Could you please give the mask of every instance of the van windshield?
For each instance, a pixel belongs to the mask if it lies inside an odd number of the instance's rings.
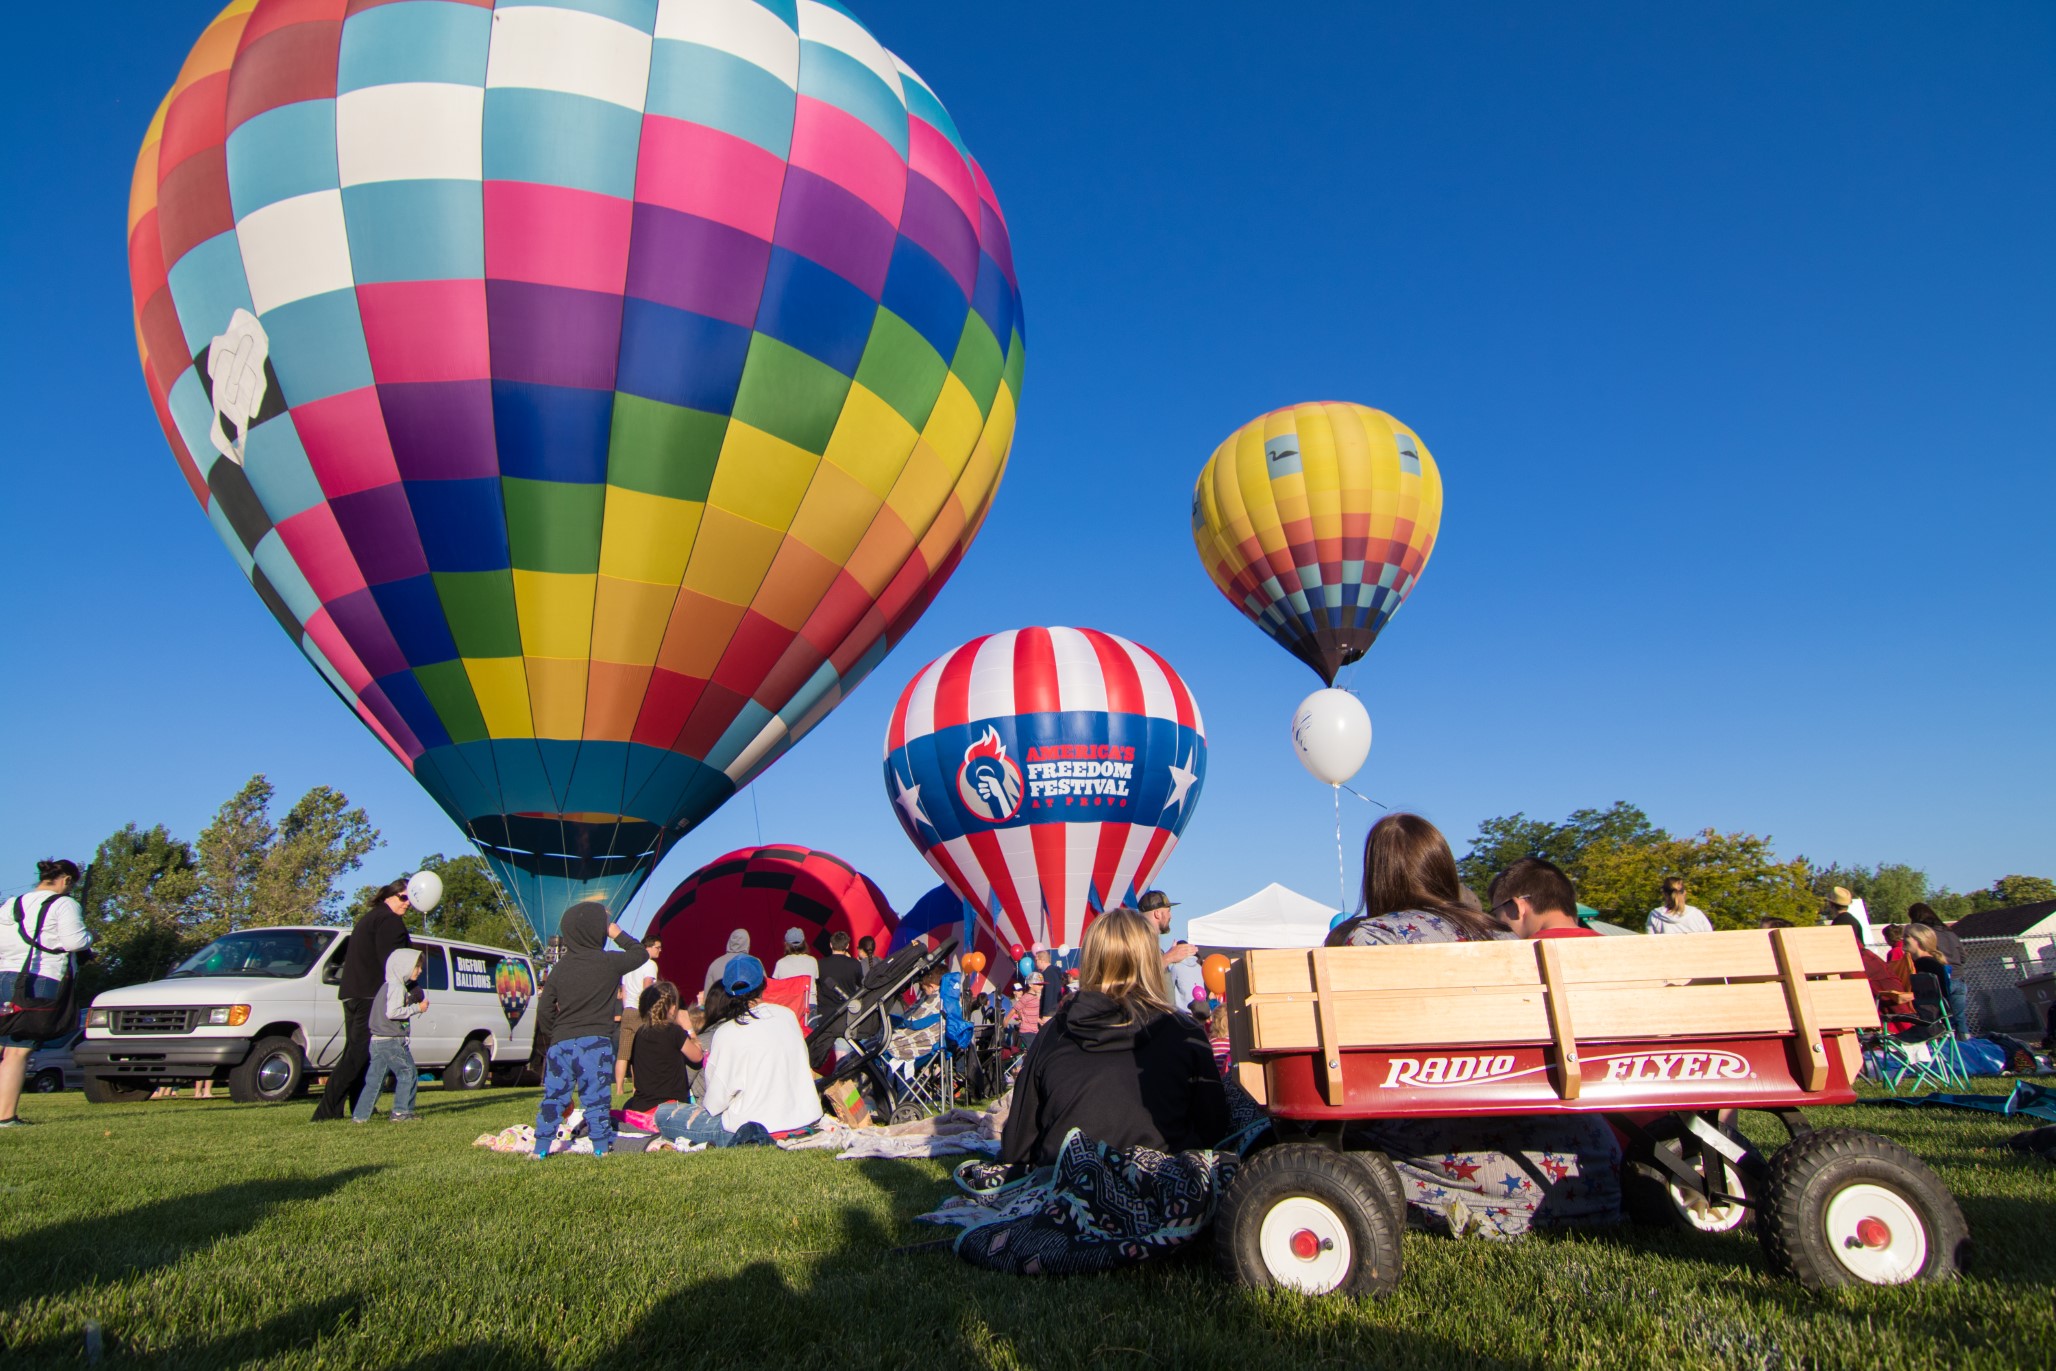
[[[225,935],[206,945],[171,971],[167,979],[215,976],[295,979],[307,974],[335,934],[311,930],[254,930]]]

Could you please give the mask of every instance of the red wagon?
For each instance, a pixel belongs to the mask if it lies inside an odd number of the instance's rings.
[[[1802,1107],[1851,1103],[1862,1058],[1856,1033],[1879,1023],[1853,938],[1840,927],[1654,938],[1603,938],[1250,952],[1230,969],[1228,999],[1237,1078],[1274,1117],[1271,1140],[1246,1160],[1224,1199],[1215,1234],[1223,1268],[1245,1284],[1379,1294],[1397,1284],[1405,1201],[1390,1159],[1352,1136],[1350,1125],[1372,1120],[1572,1114],[1602,1115],[1625,1141],[1623,1186],[1632,1217],[1719,1232],[1753,1220],[1772,1267],[1810,1287],[1950,1278],[1968,1254],[1967,1228],[1953,1199],[1932,1169],[1890,1140],[1852,1129],[1810,1129]],[[1779,1118],[1790,1140],[1766,1157],[1732,1127],[1736,1110],[1762,1110]]]

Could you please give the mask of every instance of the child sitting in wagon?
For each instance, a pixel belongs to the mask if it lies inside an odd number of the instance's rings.
[[[1611,1129],[1599,1118],[1381,1119],[1351,1126],[1351,1139],[1385,1152],[1394,1162],[1407,1197],[1409,1222],[1432,1231],[1513,1238],[1536,1226],[1585,1226],[1621,1222],[1620,1146]],[[1560,869],[1541,859],[1525,858],[1494,879],[1488,915],[1464,905],[1455,860],[1442,833],[1421,816],[1400,812],[1381,818],[1365,840],[1363,911],[1330,932],[1328,946],[1362,946],[1492,940],[1522,936],[1566,936],[1563,927],[1576,928],[1574,890]]]

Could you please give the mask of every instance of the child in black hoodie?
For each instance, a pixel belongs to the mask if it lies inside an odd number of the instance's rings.
[[[544,1089],[537,1119],[534,1157],[546,1158],[576,1092],[584,1111],[595,1155],[603,1155],[613,1146],[614,1130],[610,1114],[620,979],[649,960],[640,943],[610,920],[604,904],[586,900],[567,909],[559,925],[565,950],[536,997],[538,1031],[551,1035],[545,1060]],[[611,937],[622,951],[605,951],[606,938]]]

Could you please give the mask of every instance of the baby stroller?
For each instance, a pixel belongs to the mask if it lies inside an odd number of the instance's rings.
[[[933,951],[919,940],[876,964],[856,995],[825,1013],[808,1037],[809,1053],[823,1089],[855,1079],[874,1117],[891,1121],[907,1121],[933,1109],[941,1087],[927,1079],[941,1075],[941,1044],[917,1064],[925,1070],[910,1081],[905,1072],[887,1064],[886,1043],[893,1029],[891,1013],[900,1007],[902,994],[935,966],[945,964],[956,948],[956,938],[950,937]]]
[[[1022,1052],[1012,1041],[1013,1033],[1004,1020],[1000,994],[995,990],[988,993],[984,1021],[972,1023],[972,1041],[960,1072],[972,1101],[983,1101],[996,1098],[1008,1089]]]
[[[944,975],[939,986],[940,1008],[934,1015],[901,1019],[898,1029],[940,1028],[934,1045],[914,1059],[894,1056],[884,1044],[873,1060],[874,1080],[880,1089],[885,1107],[880,1113],[892,1123],[906,1122],[946,1110],[956,1102],[972,1039],[972,1027],[962,1010],[962,973],[952,972]]]

